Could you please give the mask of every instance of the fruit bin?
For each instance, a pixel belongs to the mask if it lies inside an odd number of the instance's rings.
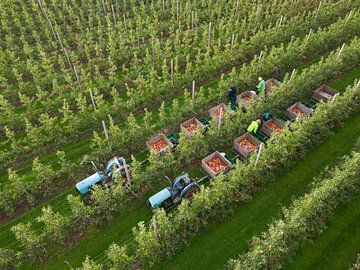
[[[285,125],[281,120],[276,117],[272,117],[274,118],[270,119],[263,124],[260,131],[263,134],[268,137],[270,137],[273,132],[278,132],[282,130],[280,129],[283,129]]]
[[[209,177],[211,179],[215,178],[220,172],[225,172],[231,169],[231,162],[228,160],[222,155],[217,151],[215,151],[215,152],[208,156],[202,160],[201,165],[202,168]]]
[[[200,129],[200,130],[204,130],[206,129],[205,125],[196,118],[194,117],[180,124],[180,128],[188,138],[192,136],[192,135]]]
[[[213,107],[209,110],[209,114],[212,119],[217,119],[215,120],[219,121],[220,113],[220,108],[222,108],[222,115],[220,120],[222,124],[224,120],[224,117],[225,113],[228,109],[228,105],[227,107],[224,103],[222,103],[218,105],[214,107]]]
[[[245,160],[247,160],[252,153],[260,146],[261,142],[256,138],[249,133],[246,133],[241,136],[235,139],[233,145],[233,150],[238,154]],[[242,145],[247,143],[247,146]]]
[[[163,153],[168,149],[172,149],[173,147],[173,145],[169,139],[163,134],[160,134],[150,139],[146,142],[147,147],[149,150],[150,151],[154,151],[158,154],[162,154]]]
[[[286,116],[290,121],[294,120],[298,117],[311,116],[312,112],[313,114],[313,109],[309,108],[300,102],[297,102],[289,107],[286,112]],[[297,112],[299,113],[296,113]]]
[[[335,96],[338,92],[334,89],[324,84],[315,90],[311,99],[317,102],[320,102],[322,99],[325,103],[326,102]]]
[[[272,90],[272,88],[276,88],[280,87],[281,83],[280,82],[273,78],[270,79],[265,82],[265,90],[267,94],[270,94]]]
[[[249,91],[246,91],[242,93],[238,95],[237,94],[236,103],[240,105],[240,104],[244,106],[246,109],[249,104],[251,99],[252,100],[257,101],[259,98],[260,97],[253,92]]]

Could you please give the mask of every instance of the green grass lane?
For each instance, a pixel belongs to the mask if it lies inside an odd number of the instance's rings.
[[[269,184],[260,192],[256,193],[251,201],[245,204],[235,208],[233,215],[226,219],[221,221],[216,221],[208,225],[203,233],[191,239],[187,245],[170,259],[166,259],[153,267],[155,269],[189,269],[196,265],[197,269],[217,269],[222,267],[226,263],[229,258],[235,258],[241,253],[246,251],[252,236],[260,233],[266,229],[268,224],[280,216],[282,206],[287,205],[296,197],[300,196],[309,190],[309,185],[313,180],[326,166],[336,164],[341,156],[349,154],[359,137],[360,127],[360,113],[348,119],[345,123],[343,127],[338,129],[334,134],[310,153],[290,170],[279,177],[273,182]],[[342,92],[348,84],[352,84],[356,78],[360,77],[360,68],[357,68],[339,80],[335,81],[331,86]],[[312,269],[310,268],[300,268],[303,269]]]
[[[286,269],[291,270],[309,269],[316,270],[340,270],[349,269],[352,264],[356,261],[357,255],[360,251],[360,228],[359,224],[360,218],[360,195],[358,192],[351,202],[343,206],[336,210],[334,218],[329,223],[324,232],[317,237],[310,243],[301,248],[295,257],[292,263],[286,266]]]

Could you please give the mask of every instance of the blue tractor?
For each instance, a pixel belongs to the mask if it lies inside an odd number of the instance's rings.
[[[152,196],[148,200],[148,206],[152,209],[161,208],[159,207],[167,208],[175,204],[180,203],[183,198],[192,199],[193,195],[200,190],[199,185],[197,181],[190,178],[188,173],[183,173],[183,174],[175,178],[174,182],[173,182],[172,186],[165,188]]]
[[[130,166],[126,164],[124,157],[117,157],[117,156],[112,159],[108,161],[104,171],[98,171],[94,165],[96,172],[92,175],[81,181],[76,184],[76,188],[79,193],[85,195],[84,200],[88,204],[91,200],[91,190],[94,185],[106,186],[104,185],[110,186],[115,184],[117,177],[120,176],[125,179],[127,178],[126,170],[129,169]]]

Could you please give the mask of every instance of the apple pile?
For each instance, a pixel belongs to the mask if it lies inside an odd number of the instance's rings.
[[[192,133],[196,132],[198,128],[198,124],[195,122],[193,122],[184,127],[186,128],[188,132]]]
[[[240,147],[244,148],[247,152],[252,152],[256,147],[256,145],[255,145],[249,141],[249,140],[245,138],[245,139],[240,140],[238,143],[240,146]]]
[[[241,97],[242,101],[247,102],[249,102],[251,98],[250,96],[246,95],[247,96],[243,96]]]
[[[215,111],[214,114],[218,117],[220,117],[220,111],[223,111],[221,112],[222,114],[223,117],[225,111],[224,108],[221,107]]]
[[[227,167],[228,165],[221,160],[220,158],[216,157],[206,163],[211,169],[213,171],[217,174],[218,173]]]
[[[164,140],[162,139],[160,139],[160,140],[150,145],[153,150],[157,153],[158,153],[164,148],[168,146]]]
[[[291,111],[297,115],[299,117],[303,117],[307,116],[307,114],[299,109],[297,108],[293,108]]]
[[[270,121],[267,125],[272,131],[277,132],[279,132],[283,129],[281,127],[277,125],[274,121]]]

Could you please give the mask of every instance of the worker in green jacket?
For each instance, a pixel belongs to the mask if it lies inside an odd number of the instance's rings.
[[[265,82],[262,77],[259,77],[258,80],[259,82],[257,86],[257,92],[256,90],[257,95],[259,95],[263,92],[266,92],[264,91],[266,86],[265,83]]]
[[[257,121],[252,121],[252,122],[247,129],[248,132],[251,133],[256,134],[261,124],[261,120],[259,119],[255,120]]]

